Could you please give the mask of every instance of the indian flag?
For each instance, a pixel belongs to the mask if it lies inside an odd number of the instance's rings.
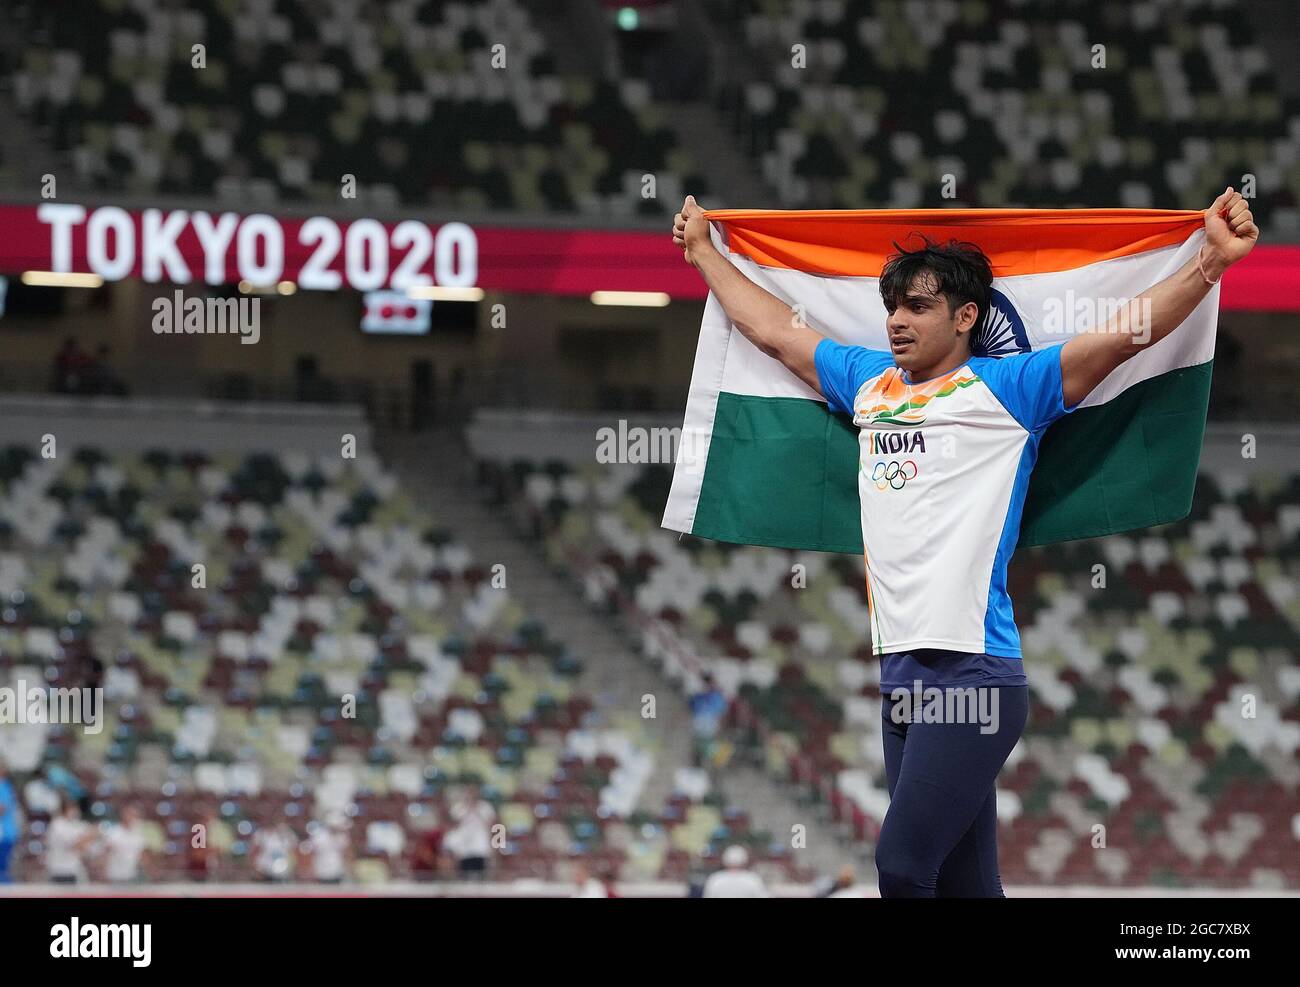
[[[1205,238],[1202,212],[1134,209],[1019,210],[1015,209],[780,211],[731,209],[706,211],[714,242],[745,275],[793,307],[811,328],[839,341],[888,351],[879,277],[887,257],[914,231],[942,242],[954,238],[978,244],[993,262],[993,302],[982,337],[982,355],[1005,355],[1053,345],[1107,322],[1121,307],[1193,258]],[[830,413],[822,397],[741,335],[711,293],[706,303],[671,490],[662,523],[668,529],[733,543],[849,553],[863,551],[857,485],[857,432],[848,416]],[[1179,520],[1190,510],[1208,403],[1219,295],[1217,286],[1175,331],[1119,367],[1044,436],[1023,515],[1020,543],[1028,546],[1105,535]]]

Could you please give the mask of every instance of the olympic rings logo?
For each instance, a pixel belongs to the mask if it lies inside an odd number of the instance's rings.
[[[871,475],[871,480],[875,483],[878,490],[893,489],[902,489],[908,481],[914,479],[918,474],[918,468],[914,461],[908,460],[901,463],[897,461],[891,461],[887,464],[883,462],[876,462]]]

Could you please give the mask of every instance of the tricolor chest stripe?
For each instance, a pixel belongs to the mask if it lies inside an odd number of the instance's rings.
[[[935,404],[983,380],[967,367],[962,367],[945,376],[916,385],[909,385],[903,379],[901,370],[892,369],[864,386],[859,392],[855,406],[856,419],[861,426],[877,423],[915,425],[925,421],[925,413]]]

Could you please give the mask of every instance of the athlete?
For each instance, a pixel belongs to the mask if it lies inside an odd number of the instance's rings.
[[[825,398],[831,411],[852,415],[860,436],[859,492],[873,652],[880,655],[884,754],[891,801],[875,852],[881,897],[1004,897],[997,863],[995,779],[1026,725],[1029,700],[1019,637],[1006,584],[1006,566],[1016,546],[1026,491],[1043,430],[1070,411],[1117,367],[1182,324],[1227,269],[1250,253],[1259,235],[1247,202],[1230,186],[1205,210],[1205,242],[1197,255],[1173,275],[1150,288],[1103,326],[1058,345],[1000,358],[979,356],[976,338],[991,304],[991,263],[976,245],[952,241],[903,249],[889,258],[879,278],[890,350],[840,344],[813,330],[788,305],[744,276],[714,245],[701,208],[690,195],[674,219],[673,241],[699,271],[735,326],[762,352],[778,360]],[[982,693],[979,708],[995,714],[983,719],[917,717],[918,704],[896,690]]]

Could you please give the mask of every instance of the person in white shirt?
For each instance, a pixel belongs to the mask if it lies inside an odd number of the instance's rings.
[[[325,825],[317,824],[311,827],[311,834],[303,846],[310,861],[312,874],[315,880],[324,883],[341,883],[346,878],[351,854],[351,845],[348,833],[348,822],[341,813],[331,813]]]
[[[254,835],[252,847],[253,866],[259,880],[271,882],[279,882],[287,880],[293,873],[293,851],[297,843],[297,839],[287,824],[282,822],[261,828]]]
[[[491,803],[479,797],[479,787],[471,784],[464,798],[453,807],[451,815],[456,824],[444,839],[444,847],[455,858],[459,874],[466,877],[481,878],[486,872],[487,860],[491,850],[492,827],[496,820],[496,813]]]
[[[76,883],[87,879],[83,856],[94,841],[95,836],[91,827],[81,819],[79,806],[73,801],[65,801],[59,814],[52,819],[47,829],[45,862],[48,878],[55,883]]]
[[[140,821],[139,812],[135,806],[129,805],[123,808],[119,822],[111,827],[102,840],[101,853],[104,858],[104,874],[107,881],[115,883],[129,883],[139,880],[141,859],[145,852],[146,839],[143,825]]]
[[[787,303],[755,282],[714,244],[711,221],[691,195],[674,218],[673,242],[702,275],[717,306],[755,349],[754,360],[774,359],[810,390],[857,429],[858,462],[845,455],[843,466],[857,472],[868,624],[873,654],[879,657],[883,752],[891,800],[874,853],[881,897],[1005,897],[998,869],[995,781],[1026,726],[1030,702],[1021,639],[1008,589],[1007,566],[1016,548],[1032,473],[1044,435],[1107,381],[1135,380],[1148,351],[1178,353],[1188,340],[1172,334],[1199,305],[1218,306],[1211,286],[1252,251],[1260,235],[1247,200],[1229,185],[1203,213],[1204,237],[1194,258],[1124,306],[1064,342],[1025,349],[999,342],[992,261],[978,245],[953,239],[941,244],[923,236],[915,250],[897,244],[876,271],[888,350],[846,344],[821,334]],[[997,705],[990,722],[973,726],[951,714],[917,720],[907,698],[959,692]],[[1083,416],[1069,427],[1096,432]]]
[[[770,895],[759,875],[748,869],[748,852],[740,845],[732,845],[724,852],[722,860],[724,868],[715,872],[705,881],[702,897],[707,898],[768,898]]]
[[[610,898],[609,891],[605,883],[593,876],[585,863],[579,863],[575,868],[573,877],[575,888],[570,898]]]

